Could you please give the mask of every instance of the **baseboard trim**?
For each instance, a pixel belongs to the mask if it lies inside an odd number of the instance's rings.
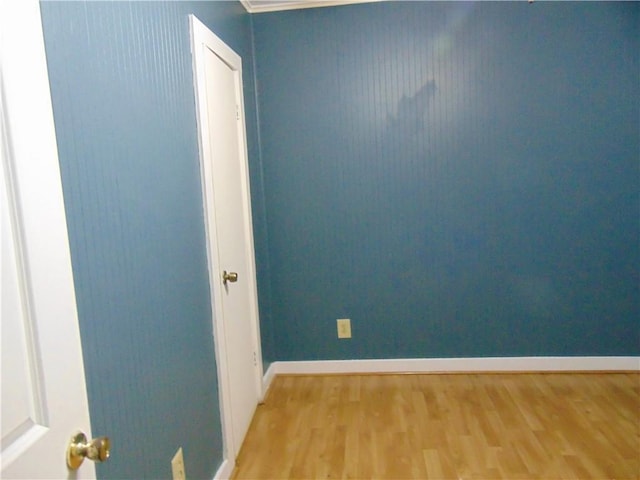
[[[275,377],[277,368],[275,365],[277,363],[289,363],[287,362],[275,362],[271,363],[264,374],[263,379],[262,402],[266,396],[271,383]]]
[[[426,373],[501,372],[543,372],[640,371],[640,357],[625,357],[614,356],[610,357],[507,357],[461,358],[395,359],[349,360],[295,361],[272,362],[263,378],[263,392],[266,393],[274,377],[279,374],[325,374]]]
[[[232,477],[233,471],[233,466],[232,462],[229,462],[228,459],[224,459],[221,465],[212,480],[226,480]]]

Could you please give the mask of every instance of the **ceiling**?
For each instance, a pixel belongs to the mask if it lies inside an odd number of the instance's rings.
[[[242,4],[249,13],[256,13],[277,11],[320,7],[373,2],[383,0],[240,0]]]

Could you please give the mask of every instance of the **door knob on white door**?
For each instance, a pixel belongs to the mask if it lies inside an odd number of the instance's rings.
[[[223,272],[223,284],[226,285],[228,281],[229,282],[233,283],[237,282],[238,278],[238,274],[235,272],[227,272],[225,269]]]
[[[110,441],[108,437],[99,437],[87,442],[87,436],[83,433],[78,431],[71,439],[67,451],[67,464],[70,470],[77,470],[86,458],[96,462],[102,462],[108,459],[110,455]]]

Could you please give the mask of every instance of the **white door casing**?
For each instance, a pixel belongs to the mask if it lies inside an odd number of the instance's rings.
[[[1,478],[95,478],[95,467],[88,461],[76,472],[67,471],[65,451],[71,435],[79,429],[91,435],[82,355],[67,232],[39,5],[38,0],[0,1],[1,58],[0,85],[1,160],[2,260],[2,417]]]
[[[241,58],[196,18],[190,15],[192,45],[203,194],[214,328],[225,451],[225,459],[233,464],[262,394],[262,372],[255,265],[243,99]],[[238,273],[238,282],[224,284],[221,277],[224,270]]]

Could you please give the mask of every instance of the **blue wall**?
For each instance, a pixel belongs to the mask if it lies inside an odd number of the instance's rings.
[[[43,21],[94,433],[113,436],[113,458],[98,467],[99,478],[169,478],[171,455],[182,444],[189,478],[211,478],[223,458],[207,273],[187,14],[194,13],[242,56],[264,360],[515,355],[639,355],[640,179],[640,5],[631,3],[383,3],[248,16],[238,2],[44,2]],[[335,339],[335,318],[352,317],[354,338],[345,342]]]
[[[625,3],[479,3],[395,2],[253,15],[270,263],[274,357],[279,360],[364,358],[566,355],[640,355],[640,240],[639,203],[640,181],[640,5]],[[351,317],[354,339],[337,341],[335,318]]]
[[[211,480],[223,457],[203,218],[188,20],[188,13],[194,13],[244,58],[246,110],[250,158],[258,159],[251,26],[251,19],[238,2],[46,2],[41,5],[68,224],[93,432],[112,437],[113,451],[109,461],[97,466],[99,478],[136,479],[171,478],[170,460],[180,445],[184,450],[187,477]],[[251,167],[255,199],[262,199],[259,164]],[[261,235],[263,206],[258,200],[254,205],[256,235]],[[259,266],[265,250],[258,248]]]

